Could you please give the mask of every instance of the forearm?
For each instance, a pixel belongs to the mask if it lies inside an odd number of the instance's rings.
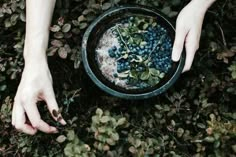
[[[216,0],[192,0],[191,3],[196,3],[193,5],[196,5],[196,7],[200,8],[198,9],[203,11],[206,12],[207,10]]]
[[[34,58],[38,60],[45,59],[46,59],[46,50],[48,46],[49,34],[49,30],[51,22],[53,12],[56,0],[27,0],[26,3],[26,35],[25,39],[24,56],[25,61],[27,62],[30,60],[34,60]]]

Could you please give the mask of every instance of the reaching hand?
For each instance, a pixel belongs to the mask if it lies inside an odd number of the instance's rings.
[[[41,59],[40,62],[30,62],[30,64],[26,64],[22,76],[21,81],[16,94],[12,114],[12,124],[18,130],[31,135],[35,134],[39,130],[46,133],[56,133],[57,129],[54,127],[49,125],[41,119],[41,117],[37,107],[37,101],[41,101],[44,100],[47,104],[47,106],[53,118],[56,120],[58,118],[53,116],[52,111],[54,110],[58,111],[58,107],[52,85],[52,80],[51,76],[46,60]],[[67,123],[61,118],[59,122],[64,125]],[[26,121],[28,116],[29,122]]]
[[[184,72],[190,70],[194,57],[195,53],[199,47],[199,43],[201,32],[203,20],[206,12],[208,8],[214,1],[215,0],[192,0],[180,13],[178,16],[176,24],[176,34],[173,49],[172,56],[172,60],[175,61],[179,61],[184,45],[185,45],[186,54],[186,58],[185,65],[183,71]]]

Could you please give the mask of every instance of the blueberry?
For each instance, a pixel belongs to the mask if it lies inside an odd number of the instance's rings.
[[[138,54],[141,55],[143,54],[143,51],[138,51]]]
[[[149,28],[146,30],[151,31],[152,31],[152,28],[151,27],[147,27]]]
[[[142,70],[142,67],[138,67],[137,70],[139,72],[143,71]]]
[[[115,47],[114,45],[111,49],[114,51],[118,50],[117,49],[116,45]]]
[[[130,59],[133,59],[133,57],[134,56],[130,55],[129,54],[128,59],[132,60]]]
[[[114,50],[110,49],[108,51],[109,55],[111,53],[113,53],[113,51]]]
[[[144,38],[148,38],[148,34],[146,33],[142,36],[144,36]]]
[[[116,53],[115,56],[116,60],[117,59],[121,56],[120,55]]]
[[[117,72],[120,73],[123,71],[119,68],[117,68]]]
[[[122,53],[123,52],[118,49],[116,52],[118,55],[121,55]]]
[[[111,49],[109,49],[108,52],[109,56],[113,58],[114,56],[115,58],[115,52]]]
[[[126,62],[126,59],[121,58],[123,59],[120,60],[122,64]]]
[[[121,47],[119,49],[120,52],[124,51],[124,49],[125,48]]]

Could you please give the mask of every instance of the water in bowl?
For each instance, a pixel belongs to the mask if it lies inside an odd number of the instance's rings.
[[[157,85],[165,76],[171,68],[172,61],[171,60],[172,42],[170,37],[166,29],[158,23],[158,21],[152,17],[135,16],[131,16],[120,20],[120,21],[104,32],[98,43],[96,50],[96,59],[98,66],[105,78],[112,82],[117,86],[127,89],[140,89],[149,87]]]

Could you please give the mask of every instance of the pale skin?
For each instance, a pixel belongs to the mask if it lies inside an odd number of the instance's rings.
[[[55,96],[52,85],[52,79],[50,71],[48,67],[47,59],[46,54],[46,50],[48,45],[50,24],[55,4],[55,0],[26,0],[26,16],[27,20],[26,25],[26,35],[25,40],[24,55],[25,65],[21,80],[15,97],[13,109],[12,114],[12,125],[18,130],[31,135],[34,135],[38,130],[47,133],[57,133],[57,129],[55,127],[51,126],[41,119],[37,106],[37,102],[42,100],[46,102],[50,113],[55,120],[58,119],[52,115],[52,110],[58,110],[58,105],[56,101]],[[26,115],[27,115],[31,124],[26,124]],[[63,118],[59,122],[64,125],[66,124]]]
[[[185,46],[186,54],[186,58],[185,65],[183,71],[184,72],[190,70],[195,54],[199,47],[199,44],[202,26],[203,21],[205,14],[207,10],[212,4],[216,0],[193,0],[186,6],[185,6],[179,14],[176,23],[176,33],[172,54],[172,60],[175,61],[179,61],[182,52]]]
[[[48,45],[50,24],[56,0],[26,0],[26,32],[24,54],[25,65],[21,80],[14,100],[14,104],[12,112],[12,125],[18,130],[27,134],[33,135],[40,131],[47,133],[56,133],[58,132],[57,128],[46,123],[40,116],[37,106],[37,101],[45,101],[49,111],[54,120],[58,118],[53,116],[52,111],[54,110],[58,111],[58,106],[53,89],[51,74],[47,64],[46,50]],[[198,49],[203,20],[207,10],[215,0],[192,0],[180,13],[177,19],[176,26],[176,35],[173,48],[172,57],[172,61],[178,61],[181,55],[183,48],[185,47],[187,56],[183,72],[189,70],[191,67],[196,50]],[[66,124],[65,120],[62,117],[59,121],[62,125]],[[26,114],[30,122],[31,123],[26,123]]]

